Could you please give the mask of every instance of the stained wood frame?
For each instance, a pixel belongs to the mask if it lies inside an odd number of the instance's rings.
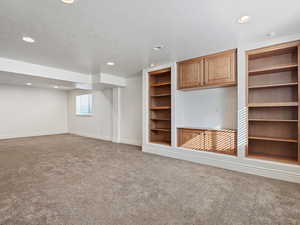
[[[246,52],[246,75],[247,73],[246,85],[247,89],[246,94],[246,102],[248,110],[248,117],[250,110],[256,110],[258,106],[261,109],[266,109],[264,116],[265,117],[260,119],[256,118],[248,118],[248,131],[249,131],[249,127],[256,123],[270,124],[271,127],[275,122],[279,127],[281,122],[285,127],[292,126],[296,123],[297,131],[297,138],[259,137],[254,136],[248,132],[248,144],[246,150],[246,156],[252,158],[295,164],[300,164],[300,112],[299,108],[300,100],[300,89],[299,85],[300,79],[300,40],[291,42],[280,44],[258,49],[252,50]],[[261,102],[257,103],[249,101],[250,96],[248,91],[253,91],[263,89],[292,90],[290,89],[284,89],[287,87],[296,87],[297,98],[295,101],[287,102]],[[297,82],[285,82],[273,84],[250,84],[250,76],[256,76],[279,73],[288,71],[294,71],[298,71],[295,74]],[[296,54],[297,60],[294,62],[287,64],[275,65],[257,69],[249,68],[249,60],[254,60],[268,58],[280,56],[280,57],[284,58],[285,53],[287,57],[291,54],[290,58],[293,58],[293,54]],[[290,107],[294,107],[297,109],[287,113],[284,117],[289,114],[291,115],[297,113],[297,120],[294,118],[283,119],[277,118],[265,118],[269,110],[273,110],[275,106],[277,109],[276,115],[278,116],[281,110],[290,110]],[[261,142],[253,146],[259,147],[259,144],[272,153],[268,156],[266,152],[251,154],[253,149],[249,149],[250,141],[251,144]],[[284,155],[280,156],[276,155],[272,156],[273,150]],[[276,150],[276,143],[281,146],[286,146],[286,148],[281,147]],[[293,59],[287,59],[288,61]],[[293,76],[292,72],[291,72],[291,76]],[[282,108],[279,111],[278,108]],[[293,152],[294,148],[296,152]],[[276,96],[275,92],[274,99]]]
[[[164,68],[164,69],[153,71],[148,73],[149,87],[149,142],[152,143],[166,145],[171,146],[171,98],[172,94],[171,89],[171,68]]]

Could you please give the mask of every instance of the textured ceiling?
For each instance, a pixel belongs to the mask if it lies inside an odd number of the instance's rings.
[[[67,5],[58,0],[0,0],[0,57],[4,57],[88,74],[93,73],[105,72],[128,76],[136,74],[151,63],[161,63],[173,60],[179,60],[201,55],[206,52],[236,47],[238,42],[242,40],[261,40],[269,38],[265,35],[273,30],[278,36],[291,34],[300,32],[300,0],[275,0],[253,0],[249,1],[239,0],[191,0],[187,1],[171,0],[153,0],[149,1],[141,0],[75,0],[74,5]],[[239,25],[236,20],[243,15],[249,15],[253,18],[249,24]],[[36,40],[36,44],[27,44],[21,40],[23,35],[33,36]],[[165,48],[159,52],[152,51],[152,47],[161,43]],[[109,61],[116,61],[116,66],[110,67],[105,64]]]

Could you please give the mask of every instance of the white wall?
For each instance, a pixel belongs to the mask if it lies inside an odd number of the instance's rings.
[[[67,133],[67,92],[58,90],[37,88],[24,86],[0,85],[0,139],[20,137],[34,136],[54,134]]]
[[[226,88],[220,88],[199,90],[189,91],[178,91],[177,96],[177,102],[181,107],[177,111],[179,115],[180,121],[175,125],[186,127],[192,127],[224,129],[237,129],[237,87],[228,87]]]
[[[136,145],[141,145],[142,143],[142,97],[142,75],[131,77],[127,79],[127,87],[121,89],[121,135],[120,142],[124,143]]]
[[[69,92],[68,113],[68,124],[69,132],[75,134],[83,136],[101,139],[106,140],[112,140],[112,89],[105,89],[103,90],[86,91],[76,90]],[[93,116],[80,116],[76,115],[76,95],[86,94],[91,92],[93,95]]]

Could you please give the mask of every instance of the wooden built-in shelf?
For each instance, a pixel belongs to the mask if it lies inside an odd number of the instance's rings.
[[[300,143],[299,139],[300,135],[299,118],[300,88],[299,83],[300,73],[299,69],[300,61],[300,41],[295,41],[258,49],[251,50],[246,52],[246,56],[247,60],[246,65],[248,80],[247,96],[248,100],[248,136],[247,157],[257,159],[286,163],[300,164]]]
[[[171,132],[171,129],[161,128],[151,128],[152,131],[156,131],[167,132]]]
[[[151,110],[166,110],[171,109],[171,106],[158,106],[154,107],[151,107]]]
[[[281,87],[296,86],[298,85],[298,82],[290,82],[292,83],[287,83],[275,84],[259,85],[249,86],[249,89],[253,89],[266,88]]]
[[[169,85],[172,83],[169,81],[168,82],[164,82],[152,84],[151,83],[151,87],[156,87]]]
[[[258,75],[272,73],[278,72],[282,72],[296,69],[298,68],[298,64],[289,64],[287,65],[280,65],[266,68],[251,70],[248,71],[249,75]]]
[[[273,161],[285,163],[292,164],[298,164],[298,162],[296,158],[294,158],[279,156],[268,155],[257,153],[250,153],[252,154],[248,154],[249,159],[250,158],[262,160]]]
[[[298,106],[298,102],[273,102],[271,103],[250,103],[249,102],[248,107],[285,107]]]
[[[298,143],[298,140],[294,139],[282,138],[277,138],[267,137],[263,137],[249,136],[248,138],[251,140],[261,140],[268,141],[283,142]]]
[[[164,97],[171,96],[171,94],[169,93],[165,93],[167,94],[154,94],[150,96],[152,97]]]
[[[171,146],[171,68],[166,68],[160,70],[154,71],[149,73],[149,119],[149,142],[151,143],[164,145]]]
[[[293,122],[291,123],[295,122],[298,122],[298,120],[287,120],[273,119],[249,119],[250,122]]]
[[[151,120],[158,121],[169,121],[172,119],[170,118],[151,118]]]

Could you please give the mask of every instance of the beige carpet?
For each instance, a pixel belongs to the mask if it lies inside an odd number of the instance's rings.
[[[257,224],[268,225],[279,225],[300,224],[300,185],[249,175],[153,155],[142,153],[138,147],[107,142],[70,135],[49,136],[8,140],[0,141],[0,225],[50,224],[57,225],[197,225],[215,224],[220,225],[227,224],[238,225]]]

